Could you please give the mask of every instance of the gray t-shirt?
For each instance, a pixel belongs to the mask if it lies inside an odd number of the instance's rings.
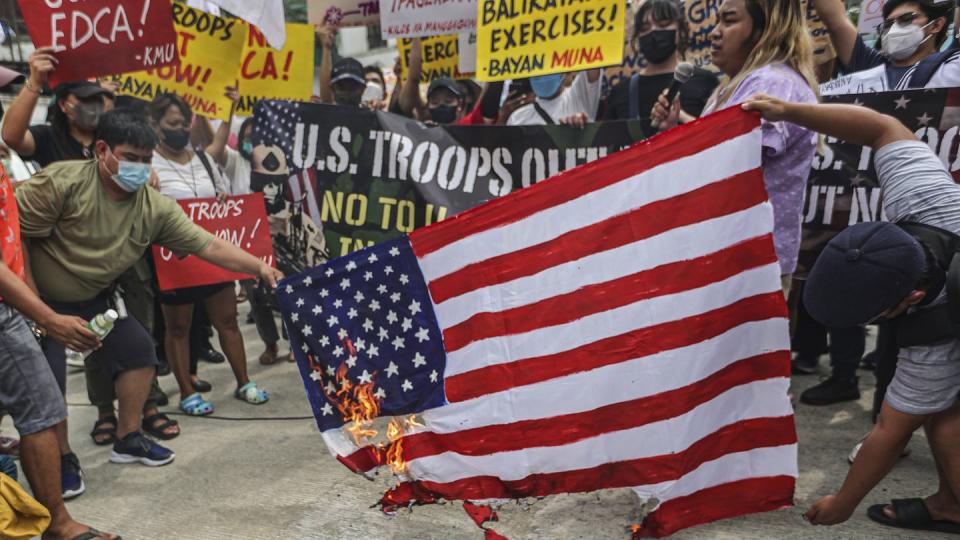
[[[884,210],[890,222],[909,221],[937,227],[960,235],[960,189],[942,163],[926,144],[918,141],[900,141],[883,147],[876,153],[875,164],[881,187]],[[900,349],[898,367],[885,399],[894,409],[907,414],[932,414],[946,409],[956,401],[957,391],[960,386],[960,340],[952,339],[930,345]],[[946,295],[942,292],[932,304],[946,302]]]

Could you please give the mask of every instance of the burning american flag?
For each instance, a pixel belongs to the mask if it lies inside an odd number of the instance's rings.
[[[732,108],[400,238],[340,258],[280,283],[279,300],[313,411],[328,448],[345,466],[364,474],[388,464],[401,480],[381,501],[386,508],[445,500],[489,501],[628,487],[659,504],[635,530],[639,536],[661,536],[709,521],[791,505],[797,469],[795,428],[789,397],[789,347],[787,315],[772,238],[773,219],[761,172],[761,135],[758,118]],[[374,428],[376,417],[393,417],[386,430]]]

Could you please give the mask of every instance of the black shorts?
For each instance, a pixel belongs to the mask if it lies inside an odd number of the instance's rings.
[[[174,306],[193,304],[200,302],[229,287],[234,287],[234,282],[223,283],[183,288],[159,293],[159,299],[162,304]]]
[[[90,355],[87,362],[95,362],[112,380],[120,373],[146,367],[156,367],[158,363],[153,338],[135,318],[129,316],[116,322],[114,328],[102,342],[102,346]],[[78,316],[87,321],[110,308],[104,294],[94,300],[78,303],[65,303],[46,300],[47,304],[59,314]],[[66,380],[65,346],[48,337],[44,339],[43,351],[55,376],[61,392],[65,392]]]

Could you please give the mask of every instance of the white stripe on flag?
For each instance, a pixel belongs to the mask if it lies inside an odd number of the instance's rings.
[[[426,279],[430,281],[451,273],[470,264],[539,244],[563,234],[618,215],[656,201],[670,198],[756,168],[760,167],[761,133],[759,129],[723,142],[702,152],[660,165],[629,179],[625,179],[572,200],[543,210],[514,223],[481,232],[461,239],[421,258],[420,265]]]
[[[478,313],[503,311],[574,291],[588,285],[605,282],[670,263],[711,254],[749,239],[768,234],[774,225],[770,203],[763,203],[736,213],[674,229],[646,239],[549,268],[538,273],[501,284],[477,289],[437,304],[435,311],[441,328],[449,328],[466,320]]]
[[[520,480],[532,474],[561,472],[573,469],[584,469],[608,463],[676,453],[725,426],[747,419],[780,417],[794,414],[789,401],[785,398],[790,382],[784,377],[753,382],[733,388],[683,415],[630,429],[607,433],[561,446],[535,447],[487,455],[471,456],[448,452],[411,460],[409,466],[414,478],[439,482],[450,482],[476,476],[495,476],[505,480]],[[780,470],[787,468],[786,464],[781,464]]]
[[[696,344],[533,384],[514,388],[426,411],[422,415],[425,424],[435,433],[449,433],[486,426],[571,414],[673,390],[705,379],[727,366],[743,359],[773,351],[790,350],[786,319],[776,318],[763,321],[749,322],[733,328],[721,335]]]
[[[520,334],[509,335],[475,341],[456,351],[448,353],[445,373],[446,377],[487,366],[508,363],[518,360],[566,351],[588,343],[634,330],[681,319],[726,306],[746,297],[781,290],[779,264],[774,263],[743,272],[725,280],[675,294],[647,299],[622,307],[598,313],[567,323],[543,328]]]

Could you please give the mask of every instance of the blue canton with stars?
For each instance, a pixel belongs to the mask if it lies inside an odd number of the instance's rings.
[[[416,413],[445,404],[443,375],[446,359],[441,333],[434,313],[425,281],[407,237],[403,236],[334,260],[298,275],[281,280],[277,290],[280,308],[314,414],[322,432],[345,424],[331,396],[338,390],[336,375],[338,369],[345,365],[350,382],[356,385],[372,383],[374,396],[378,398],[382,416]]]

